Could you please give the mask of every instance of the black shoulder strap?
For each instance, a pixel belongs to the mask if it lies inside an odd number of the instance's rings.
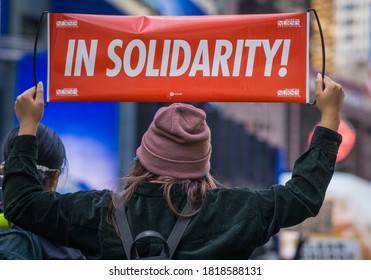
[[[120,238],[122,241],[127,258],[131,259],[132,253],[138,257],[137,251],[131,252],[131,247],[134,241],[131,233],[124,207],[118,209],[116,209],[115,214],[116,219],[119,229],[120,234]],[[191,219],[191,217],[179,217],[170,234],[167,242],[169,249],[169,258],[173,258],[172,257],[183,234]],[[187,203],[183,209],[182,214],[188,214],[192,208],[190,204],[191,203]]]
[[[129,261],[131,258],[130,249],[133,242],[133,238],[130,229],[125,211],[125,208],[118,208],[120,209],[115,209],[115,215],[118,227],[119,227],[120,238],[123,244],[126,256]]]
[[[167,241],[169,249],[169,255],[170,259],[171,259],[177,247],[179,242],[191,219],[191,217],[179,217],[176,223],[173,228],[172,232],[170,234]],[[191,205],[188,201],[182,211],[182,214],[189,214],[192,209]]]

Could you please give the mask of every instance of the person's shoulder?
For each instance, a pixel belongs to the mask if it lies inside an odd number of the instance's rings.
[[[236,187],[222,186],[224,187],[220,187],[208,190],[206,193],[206,196],[211,198],[212,197],[216,197],[214,198],[221,197],[236,197],[234,198],[244,197],[248,195],[253,195],[256,193],[253,189],[246,187]]]
[[[63,194],[66,196],[71,196],[75,202],[78,201],[81,205],[81,203],[85,203],[92,204],[90,203],[97,204],[108,203],[112,201],[112,197],[113,191],[108,189],[100,190],[92,189],[94,190],[83,190],[71,193]]]
[[[94,198],[94,197],[98,198],[105,197],[111,197],[113,193],[113,191],[108,189],[99,190],[97,189],[92,189],[90,190],[81,190],[74,193],[80,196],[85,196]]]

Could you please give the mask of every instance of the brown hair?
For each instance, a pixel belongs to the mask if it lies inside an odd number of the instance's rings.
[[[111,217],[111,221],[117,230],[114,215],[114,209],[121,208],[129,201],[134,191],[139,184],[143,182],[157,182],[162,183],[163,194],[168,206],[175,215],[180,216],[192,216],[198,213],[207,190],[217,188],[219,184],[212,176],[208,174],[201,178],[197,179],[177,179],[166,176],[161,176],[151,173],[142,166],[138,160],[134,161],[130,175],[127,176],[121,179],[121,185],[125,187],[123,191],[112,194],[112,207],[110,215]],[[187,195],[187,201],[190,202],[193,207],[194,211],[186,215],[181,214],[181,210],[176,209],[172,201],[171,193],[175,185],[182,186]]]

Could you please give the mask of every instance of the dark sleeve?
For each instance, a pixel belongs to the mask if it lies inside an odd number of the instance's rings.
[[[56,243],[66,246],[78,248],[92,255],[98,254],[99,249],[98,231],[106,219],[109,191],[91,191],[79,192],[68,194],[60,194],[56,192],[44,192],[42,185],[38,178],[36,166],[37,148],[37,142],[36,137],[29,135],[17,136],[11,144],[11,152],[5,164],[5,174],[3,183],[4,195],[4,209],[5,217],[13,223],[23,228],[46,238]]]
[[[324,200],[326,190],[333,175],[338,148],[341,142],[341,137],[338,133],[320,126],[315,131],[309,148],[296,162],[293,169],[292,178],[284,185],[274,185],[264,190],[253,190],[249,188],[221,188],[209,190],[199,213],[191,222],[188,231],[192,230],[190,240],[196,240],[206,253],[205,258],[213,251],[217,255],[223,250],[222,258],[234,258],[237,250],[229,248],[239,248],[240,257],[248,258],[256,247],[264,244],[282,228],[298,224],[310,217],[317,215]]]
[[[300,223],[306,219],[317,215],[321,207],[324,200],[326,191],[334,172],[335,165],[338,149],[342,140],[341,135],[329,129],[322,127],[317,127],[313,135],[311,143],[308,149],[295,163],[292,174],[292,178],[283,185],[274,185],[269,190],[260,192],[258,196],[260,205],[262,223],[265,233],[265,239],[277,233],[280,228],[293,226]]]

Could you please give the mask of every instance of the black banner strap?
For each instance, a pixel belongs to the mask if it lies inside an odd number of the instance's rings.
[[[37,45],[40,31],[42,22],[44,15],[48,13],[48,11],[44,11],[41,15],[38,24],[35,39],[34,45],[33,60],[34,84],[36,89],[37,87],[37,82],[38,84],[37,75]],[[46,108],[48,105],[48,103],[46,102],[44,102]]]
[[[318,25],[321,40],[322,54],[322,72],[321,70],[322,79],[324,79],[325,71],[326,56],[325,55],[325,45],[324,38],[322,30],[320,21],[317,13],[315,9],[311,8],[307,10],[309,11],[307,12],[313,12],[314,15]],[[313,102],[309,102],[308,105],[312,106],[316,104],[316,101],[315,98]],[[324,83],[323,86],[324,88]]]

